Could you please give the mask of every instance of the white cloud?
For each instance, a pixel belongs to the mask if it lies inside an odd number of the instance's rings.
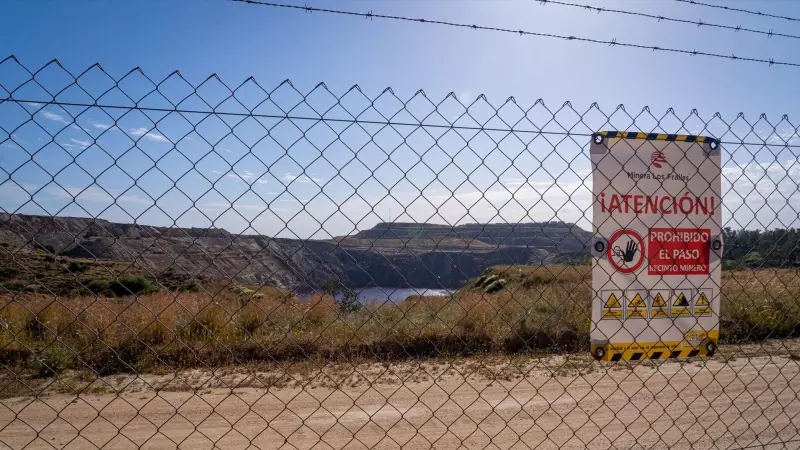
[[[263,204],[242,204],[238,203],[233,205],[233,208],[237,210],[244,210],[255,211],[259,212],[264,210],[268,207],[267,206]]]
[[[447,192],[433,194],[426,192],[422,195],[412,192],[392,192],[393,200],[381,200],[378,205],[366,198],[372,210],[390,206],[393,212],[399,207],[406,220],[427,221],[438,223],[461,224],[471,222],[490,222],[503,221],[511,223],[517,222],[558,220],[575,223],[587,230],[591,227],[591,209],[593,200],[591,190],[579,181],[559,181],[555,183],[548,181],[529,181],[522,187],[510,191],[502,188],[494,188],[487,190],[458,191],[454,194]],[[360,211],[361,207],[349,206],[345,203],[341,208],[344,213],[358,217],[365,211]]]
[[[50,111],[41,111],[41,116],[47,119],[65,124],[70,124],[71,122],[69,121],[61,115]]]
[[[502,184],[506,185],[507,186],[519,186],[525,183],[527,179],[523,178],[509,178],[505,180],[501,180]]]
[[[37,108],[42,106],[43,105],[42,103],[32,102],[24,102],[24,104],[29,106]]]
[[[295,175],[290,172],[285,173],[280,179],[286,183],[290,183],[296,181],[299,183],[308,183],[313,182],[321,185],[324,181],[323,179],[305,175]]]
[[[32,206],[29,201],[34,193],[39,190],[39,186],[34,184],[19,182],[12,180],[7,180],[0,184],[0,201],[2,205],[0,211],[5,212],[10,212],[15,211],[26,206]],[[36,212],[37,213],[47,213],[46,211]]]
[[[800,222],[797,213],[800,209],[800,192],[797,187],[797,181],[800,177],[800,159],[796,157],[777,161],[752,161],[745,163],[728,162],[722,169],[723,214],[724,225],[736,228],[790,227],[797,227]]]
[[[70,141],[80,147],[84,149],[92,145],[92,142],[87,140],[80,140],[72,138],[71,137]]]
[[[793,129],[788,129],[781,131],[776,131],[769,136],[766,141],[768,144],[783,145],[792,145],[800,142],[800,136],[798,136],[797,131]]]
[[[233,209],[240,210],[253,211],[260,212],[266,209],[266,205],[262,204],[258,204],[236,203],[232,204],[227,202],[212,202],[200,205],[199,205],[201,209],[216,210],[224,210]]]
[[[251,180],[256,179],[256,183],[264,185],[264,184],[268,184],[268,180],[257,178],[257,176],[251,172],[246,170],[241,172],[223,172],[215,170],[212,170],[212,173],[220,175],[224,175],[235,180],[240,181],[242,180],[251,184]]]
[[[130,130],[130,134],[136,137],[142,137],[145,139],[155,142],[161,142],[166,143],[170,141],[164,136],[158,133],[143,127],[138,128],[134,128]]]
[[[725,180],[729,182],[738,183],[751,181],[766,177],[771,180],[776,181],[780,181],[786,177],[795,178],[800,177],[800,158],[792,158],[781,162],[777,161],[761,162],[753,161],[743,164],[732,162],[726,165],[722,169],[722,173]]]
[[[81,126],[73,123],[74,124],[70,124],[70,128],[88,133],[89,133],[89,131],[88,129]]]
[[[304,204],[304,205],[310,202],[310,199],[305,199],[285,198],[281,198],[276,201],[283,203],[297,203]]]
[[[235,179],[233,180],[239,181],[240,179],[236,174],[229,171],[230,172],[223,172],[216,170],[212,170],[212,173],[219,175],[223,175],[230,178]]]
[[[154,203],[153,201],[147,198],[140,197],[132,194],[126,194],[118,197],[117,200],[119,202],[127,202],[132,203],[145,204],[150,205]]]
[[[1,146],[9,148],[19,148],[17,145],[12,142],[13,141],[7,140],[9,141],[6,141],[1,144],[0,145]]]
[[[292,214],[304,208],[315,218],[328,217],[328,210],[339,211],[342,216],[359,223],[359,228],[368,227],[376,215],[394,220],[413,220],[456,225],[468,222],[522,222],[556,220],[575,223],[587,230],[591,229],[592,207],[591,174],[585,163],[571,165],[575,172],[568,170],[554,177],[518,167],[521,173],[509,173],[497,182],[495,176],[483,177],[477,173],[468,178],[474,185],[465,184],[458,189],[452,179],[443,179],[438,191],[417,184],[424,192],[415,191],[413,185],[398,185],[387,198],[382,191],[364,186],[356,196],[349,197],[350,188],[330,186],[325,193],[333,199],[332,204],[323,197],[312,202],[294,198],[284,190],[284,184],[267,184],[272,174],[261,174],[261,166],[239,164],[235,170],[223,163],[211,171],[219,176],[244,181],[253,186],[268,185],[278,191],[262,191],[263,199],[251,198],[240,204],[221,201],[197,206],[201,209],[224,211],[234,209],[254,215],[268,209],[288,222]],[[800,211],[800,195],[796,180],[800,180],[800,160],[784,148],[776,157],[766,150],[730,155],[732,159],[722,169],[723,195],[723,223],[734,227],[793,226],[800,224],[796,211]],[[94,187],[80,194],[80,200],[103,204],[114,203],[113,197],[120,195],[120,191],[107,194]],[[295,171],[276,176],[283,183],[325,183],[322,179]],[[347,233],[353,225],[344,218],[341,225],[334,221],[326,222],[326,231],[334,235]],[[302,237],[312,223],[304,224],[297,220],[288,228]],[[118,199],[117,203],[134,202],[153,204],[141,193],[144,198],[124,195]],[[64,139],[71,147],[91,145],[92,139]],[[61,195],[69,200],[82,191],[74,187]],[[298,197],[311,197],[302,191],[312,185],[296,185]],[[457,191],[451,194],[445,186],[450,186]],[[282,226],[281,222],[273,218],[272,222]],[[196,198],[191,191],[186,193],[191,198]],[[260,171],[241,170],[245,167]]]
[[[367,192],[364,199],[373,210],[386,210],[389,206],[393,212],[399,209],[403,215],[400,220],[413,220],[455,224],[469,222],[503,221],[512,222],[559,220],[576,223],[587,231],[591,226],[593,197],[591,191],[592,182],[590,169],[575,170],[577,177],[570,174],[570,179],[536,181],[536,177],[532,177],[526,182],[519,177],[500,180],[508,190],[496,185],[485,190],[471,189],[460,189],[453,194],[445,191],[434,193],[426,189],[424,193],[392,191],[392,199],[371,198]],[[737,228],[741,226],[758,227],[774,222],[773,226],[800,226],[797,213],[800,209],[800,194],[796,180],[800,180],[800,158],[790,155],[777,161],[756,161],[726,164],[722,169],[723,181],[723,223]],[[369,211],[354,201],[350,206],[346,202],[341,208],[344,213],[358,218]]]
[[[119,195],[119,190],[109,189],[105,189],[95,186],[91,186],[86,188],[67,186],[59,186],[51,185],[44,190],[49,194],[57,197],[66,198],[70,198],[76,201],[92,201],[112,203],[124,203],[122,202],[153,205],[151,200],[131,194],[127,194]],[[116,201],[113,197],[116,196]]]
[[[93,127],[97,129],[104,130],[111,128],[111,125],[109,125],[101,123],[92,122],[91,125]]]

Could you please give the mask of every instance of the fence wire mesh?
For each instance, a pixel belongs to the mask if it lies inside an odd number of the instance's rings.
[[[388,89],[370,96],[357,86],[336,94],[323,84],[303,90],[288,81],[265,87],[252,78],[232,86],[214,75],[194,84],[177,72],[157,80],[136,69],[116,78],[97,65],[72,73],[55,61],[33,70],[11,56],[0,62],[0,247],[0,443],[10,448],[173,448],[793,448],[798,446],[800,289],[798,129],[789,120],[643,110],[520,103],[513,98],[494,104],[484,97],[399,95]],[[719,349],[712,358],[599,362],[590,353],[592,285],[592,190],[591,137],[602,129],[711,136],[722,143],[722,202],[717,220],[724,226]]]

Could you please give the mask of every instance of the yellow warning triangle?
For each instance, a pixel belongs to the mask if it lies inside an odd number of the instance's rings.
[[[643,308],[647,306],[644,300],[638,292],[634,297],[629,303],[629,307],[639,307]]]
[[[688,302],[684,294],[684,293],[681,292],[673,304],[673,306],[689,306]]]
[[[605,308],[620,308],[621,306],[616,296],[612,293],[607,300],[604,305]]]
[[[696,306],[709,306],[709,302],[705,294],[706,293],[701,292],[697,301]]]
[[[663,298],[661,294],[662,293],[657,293],[657,294],[653,301],[653,307],[665,307],[666,303]]]

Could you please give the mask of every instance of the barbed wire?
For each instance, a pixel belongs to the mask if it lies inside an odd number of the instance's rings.
[[[713,52],[640,44],[619,41],[615,38],[608,40],[533,31],[483,25],[462,23],[442,20],[408,17],[371,12],[360,12],[316,7],[293,5],[252,0],[228,0],[234,2],[278,8],[301,10],[308,12],[316,12],[363,17],[369,19],[377,18],[382,19],[441,25],[478,30],[500,32],[528,36],[544,37],[569,41],[574,41],[615,46],[689,55],[694,56],[702,56],[737,61],[743,61],[793,67],[800,67],[800,63],[776,60],[774,58],[744,57],[733,54],[729,55]]]
[[[707,27],[723,29],[738,32],[745,32],[763,35],[770,37],[774,36],[800,40],[800,36],[789,34],[776,32],[772,30],[767,31],[738,26],[733,26],[704,21],[700,19],[696,20],[681,19],[665,16],[633,11],[622,10],[589,5],[584,5],[554,0],[538,0],[543,5],[552,4],[589,10],[599,13],[604,12],[654,19],[660,21],[688,24],[695,25],[698,27],[708,26]]]
[[[800,18],[796,18],[788,16],[784,16],[767,13],[722,5],[709,4],[693,0],[674,0],[678,2],[687,3],[699,6],[720,9],[758,16],[797,22],[800,22]]]

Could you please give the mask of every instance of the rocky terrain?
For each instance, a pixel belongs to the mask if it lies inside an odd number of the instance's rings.
[[[244,283],[269,285],[284,289],[302,290],[318,287],[326,280],[337,279],[353,287],[370,286],[458,287],[490,266],[514,264],[532,265],[583,261],[586,257],[585,247],[591,234],[574,225],[557,222],[513,224],[472,224],[454,227],[434,224],[404,223],[381,224],[353,235],[329,240],[294,240],[255,235],[237,235],[221,229],[180,228],[114,223],[98,219],[0,214],[0,263],[11,272],[28,273],[40,284],[49,277],[45,270],[32,270],[31,254],[50,262],[57,257],[63,263],[76,260],[105,263],[108,272],[141,274],[156,279],[229,278]]]

